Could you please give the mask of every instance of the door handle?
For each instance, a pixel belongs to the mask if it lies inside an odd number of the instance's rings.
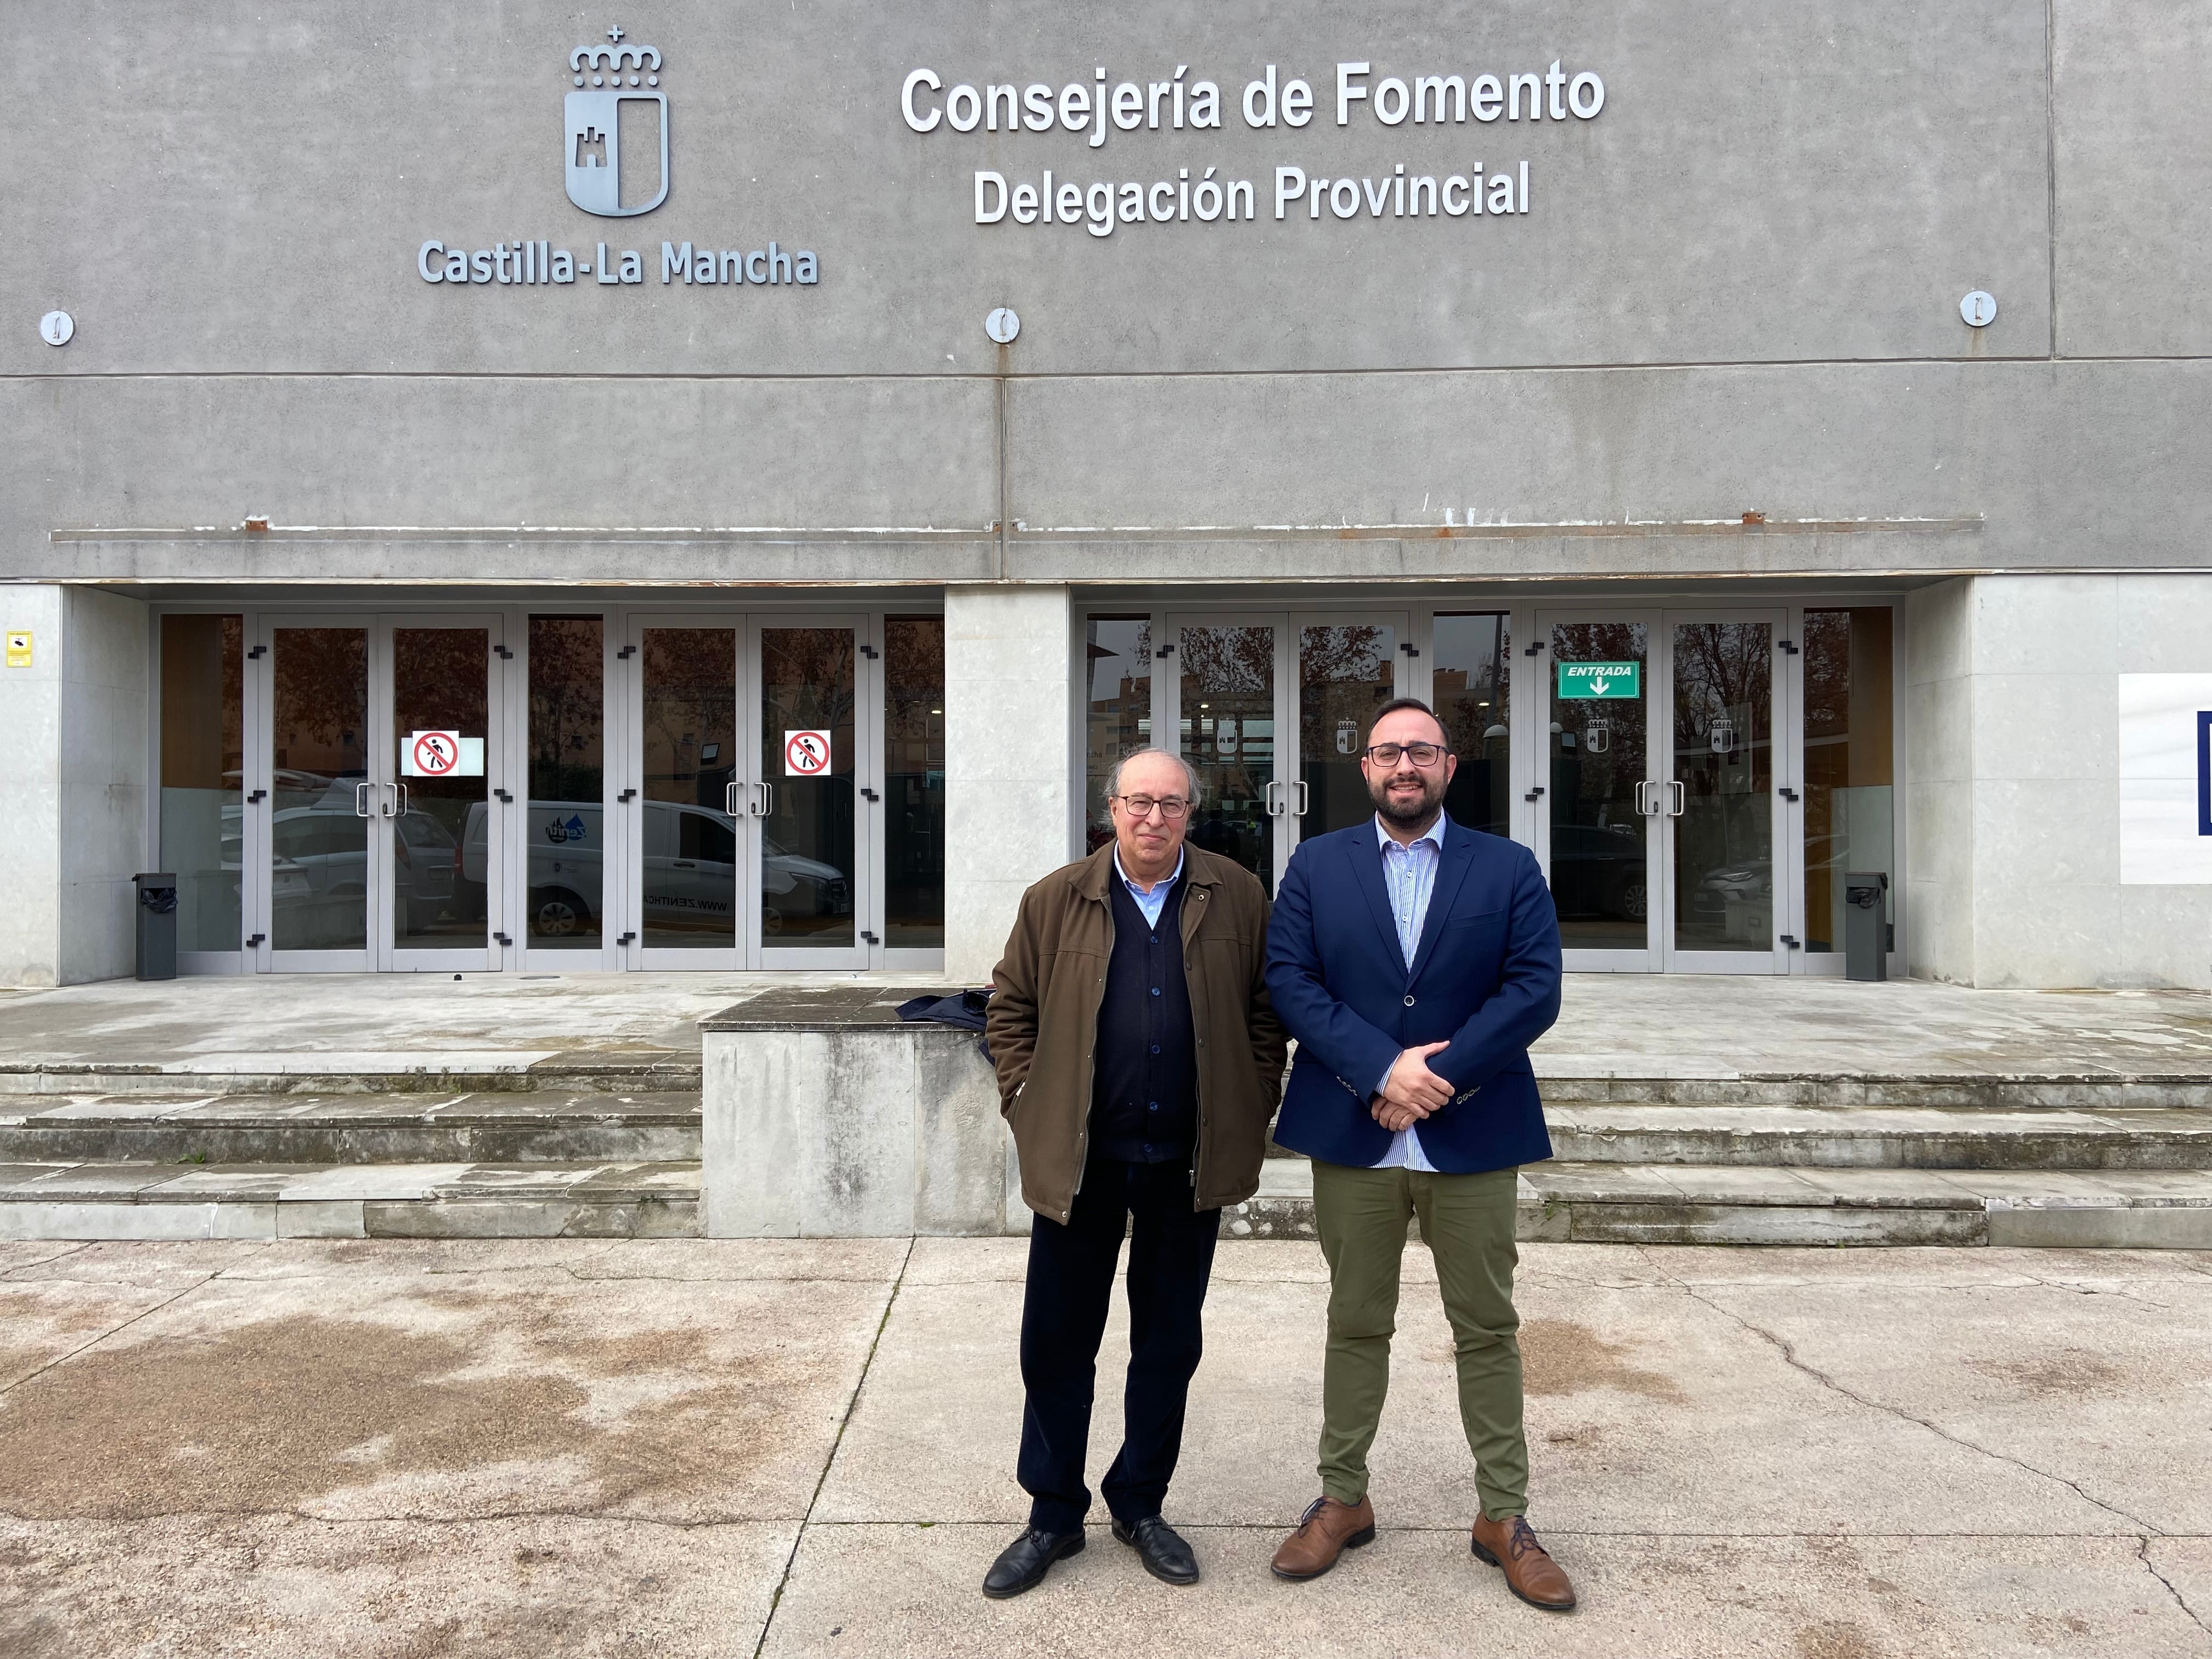
[[[376,787],[368,781],[356,785],[356,811],[357,817],[368,818],[374,815],[365,798],[365,792]]]
[[[725,798],[725,814],[733,818],[738,815],[739,808],[738,793],[741,786],[734,781],[726,785]]]
[[[763,818],[773,814],[774,806],[774,793],[772,783],[763,781],[754,785],[755,791],[754,816]]]
[[[1299,779],[1293,785],[1297,793],[1297,805],[1292,810],[1293,815],[1301,817],[1306,814],[1310,802],[1310,792],[1307,781]]]
[[[1668,781],[1664,784],[1667,803],[1665,810],[1668,816],[1679,817],[1684,813],[1686,803],[1686,784],[1679,781]]]
[[[1265,785],[1263,794],[1265,810],[1269,816],[1281,816],[1285,809],[1283,784],[1279,781],[1271,780]]]
[[[1635,786],[1635,809],[1639,815],[1650,816],[1656,815],[1657,811],[1653,799],[1655,786],[1648,781],[1638,781]]]
[[[383,785],[383,817],[394,819],[405,816],[409,811],[406,787],[403,782]]]

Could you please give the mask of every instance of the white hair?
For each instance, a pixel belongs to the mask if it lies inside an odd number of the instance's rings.
[[[1121,794],[1120,782],[1124,768],[1131,762],[1148,757],[1161,757],[1173,761],[1182,768],[1186,778],[1189,801],[1194,809],[1200,803],[1203,793],[1203,782],[1195,767],[1180,753],[1163,747],[1151,746],[1129,751],[1119,759],[1107,776],[1104,795],[1110,799]]]

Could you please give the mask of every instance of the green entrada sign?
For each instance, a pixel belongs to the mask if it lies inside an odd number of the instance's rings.
[[[1640,696],[1640,663],[1625,662],[1558,663],[1558,696],[1561,699],[1638,699]]]

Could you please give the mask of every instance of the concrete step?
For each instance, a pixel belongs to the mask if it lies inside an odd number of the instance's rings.
[[[1547,1117],[1556,1157],[1569,1162],[1682,1165],[1771,1165],[1959,1170],[2182,1170],[2212,1167],[2212,1113],[2185,1108],[2147,1107],[2100,1110],[1688,1104],[1547,1102]]]
[[[323,1167],[265,1164],[185,1166],[146,1162],[0,1164],[0,1239],[111,1239],[156,1240],[398,1237],[632,1237],[696,1236],[700,1231],[700,1166],[696,1161],[569,1164],[423,1164]]]
[[[1655,1056],[1627,1056],[1616,1065],[1603,1065],[1588,1056],[1547,1056],[1539,1051],[1533,1059],[1546,1107],[1602,1103],[1615,1103],[2017,1110],[2064,1109],[2101,1110],[2159,1108],[2212,1111],[2212,1071],[2201,1066],[2080,1070],[2058,1065],[2045,1070],[1903,1071],[1887,1067],[1874,1051],[1864,1070],[1743,1071]],[[1869,1048],[1878,1049],[1880,1032],[1873,1032]]]
[[[596,1050],[423,1048],[345,1052],[210,1052],[156,1062],[97,1062],[35,1058],[0,1061],[0,1096],[147,1094],[404,1094],[558,1091],[630,1093],[699,1091],[702,1079],[698,1057],[662,1050],[626,1054]]]
[[[1984,1171],[1767,1165],[1708,1166],[1556,1161],[1527,1167],[1520,1176],[1518,1235],[1525,1241],[1809,1245],[1975,1245],[2212,1249],[2212,1169]],[[1227,1215],[1227,1231],[1234,1237],[1313,1237],[1310,1165],[1295,1158],[1270,1158],[1257,1195]]]
[[[616,1094],[541,1089],[449,1094],[230,1094],[133,1092],[86,1096],[0,1095],[0,1162],[191,1161],[222,1165],[264,1164],[291,1165],[696,1162],[701,1155],[699,1093],[669,1090]]]

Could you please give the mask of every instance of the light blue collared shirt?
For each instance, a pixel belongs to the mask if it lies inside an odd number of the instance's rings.
[[[1180,849],[1176,868],[1168,877],[1159,881],[1147,892],[1128,875],[1120,859],[1117,847],[1113,856],[1115,872],[1144,915],[1148,927],[1156,929],[1170,890],[1183,873],[1185,860]]]
[[[1410,844],[1401,844],[1388,833],[1378,813],[1374,822],[1381,849],[1384,879],[1405,964],[1410,972],[1417,952],[1439,867],[1447,818],[1440,811],[1434,824]],[[1434,1167],[1422,1153],[1416,1127],[1396,1132],[1386,1153],[1373,1167],[1433,1171]],[[1388,1068],[1371,1092],[1380,1094],[1389,1073]]]

